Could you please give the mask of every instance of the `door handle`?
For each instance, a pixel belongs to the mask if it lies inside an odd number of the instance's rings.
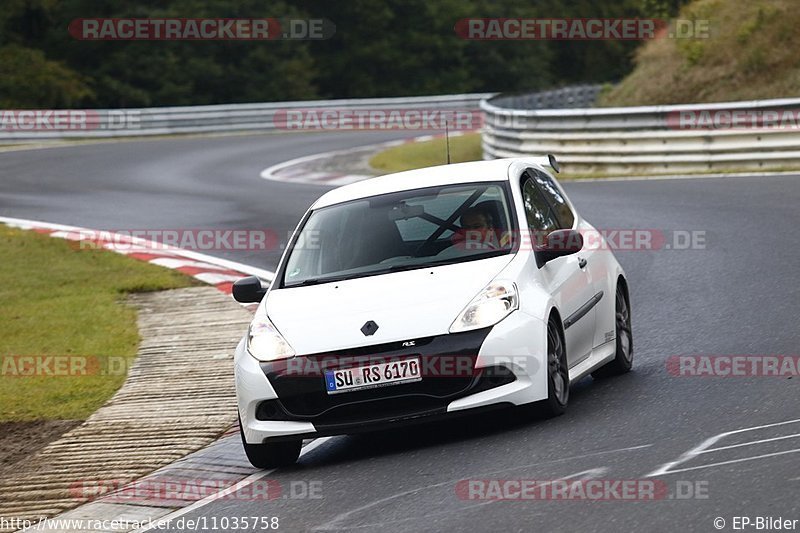
[[[583,258],[578,258],[578,262],[579,268],[583,269],[587,264],[587,261]]]

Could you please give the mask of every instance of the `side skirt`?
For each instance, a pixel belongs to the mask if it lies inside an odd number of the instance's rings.
[[[584,377],[615,358],[616,348],[616,338],[593,349],[591,355],[587,358],[581,361],[569,369],[570,382],[574,382]]]

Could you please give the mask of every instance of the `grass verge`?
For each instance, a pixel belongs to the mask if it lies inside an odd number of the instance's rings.
[[[131,259],[113,252],[97,250],[77,250],[72,242],[29,231],[19,230],[0,224],[0,406],[0,422],[39,420],[77,420],[86,418],[106,401],[124,382],[125,370],[136,355],[139,341],[135,309],[124,304],[125,294],[190,286],[200,283],[175,271]],[[44,356],[70,356],[70,366],[87,360],[86,370],[60,372],[55,361],[47,362]],[[34,369],[23,356],[33,356],[43,367]],[[23,373],[46,374],[48,368],[59,375],[19,375]]]
[[[430,141],[409,143],[390,148],[376,154],[369,161],[370,166],[379,172],[385,174],[444,164],[446,163],[446,143],[444,138],[437,138]],[[450,138],[451,163],[482,160],[481,138],[479,133],[471,133]]]

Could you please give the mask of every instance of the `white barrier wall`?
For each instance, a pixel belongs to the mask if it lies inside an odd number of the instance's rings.
[[[707,104],[609,108],[556,109],[519,109],[506,97],[500,96],[481,101],[481,108],[484,114],[483,150],[485,159],[553,153],[569,173],[608,173],[617,174],[695,172],[731,169],[777,169],[800,168],[800,99],[783,99]]]

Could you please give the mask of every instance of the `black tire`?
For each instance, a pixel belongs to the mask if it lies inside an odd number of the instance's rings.
[[[592,373],[592,378],[599,379],[626,373],[631,370],[633,363],[633,341],[631,325],[631,317],[629,299],[625,284],[620,280],[617,287],[615,301],[616,354],[614,359],[602,367]]]
[[[254,467],[262,469],[274,468],[293,465],[299,457],[302,445],[302,440],[281,441],[270,443],[270,442],[259,444],[248,444],[245,440],[240,420],[239,428],[243,447],[246,455],[249,461]]]
[[[551,315],[548,321],[547,330],[547,356],[548,378],[548,399],[530,404],[530,414],[537,418],[551,418],[562,415],[566,410],[569,398],[569,378],[564,339],[560,323],[555,315]]]

